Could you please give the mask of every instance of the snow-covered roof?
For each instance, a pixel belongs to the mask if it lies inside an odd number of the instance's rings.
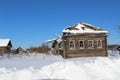
[[[18,50],[20,48],[25,51],[28,51],[26,49],[21,46],[19,46]]]
[[[61,43],[63,40],[61,35],[55,34],[57,38],[56,38],[49,40],[45,41],[48,43],[56,41],[57,43]]]
[[[59,38],[56,40],[59,45],[63,40],[62,38],[61,38]]]
[[[55,39],[46,40],[47,43],[50,43],[56,40],[58,38],[53,38]]]
[[[45,42],[50,43],[56,41],[58,44],[62,42],[64,40],[61,38],[53,38],[55,39],[48,40]]]
[[[9,44],[10,40],[11,39],[0,39],[0,47],[5,47]]]
[[[108,31],[103,30],[99,28],[87,23],[82,22],[77,24],[76,24],[68,27],[63,30],[63,33],[71,33],[75,34],[80,33],[106,33],[107,35]]]

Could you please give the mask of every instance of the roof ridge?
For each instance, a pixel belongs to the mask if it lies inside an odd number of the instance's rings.
[[[103,30],[101,28],[88,23],[84,22],[80,22],[80,24],[87,26],[89,26],[89,27],[94,29],[95,30]]]

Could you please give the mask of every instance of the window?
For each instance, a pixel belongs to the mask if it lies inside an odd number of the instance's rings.
[[[97,48],[102,48],[102,40],[97,40]]]
[[[79,48],[82,49],[84,48],[84,42],[85,41],[81,40],[79,42]]]
[[[73,40],[69,42],[69,47],[70,49],[74,49],[75,47],[75,41]]]
[[[85,27],[81,27],[83,31],[84,29],[85,31]]]
[[[93,40],[88,40],[88,48],[93,48]]]

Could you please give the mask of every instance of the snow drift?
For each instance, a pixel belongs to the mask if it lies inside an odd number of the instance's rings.
[[[0,57],[0,80],[45,80],[51,80],[55,79],[62,80],[119,80],[120,78],[120,59],[118,56],[119,56],[118,53],[116,58],[116,56],[112,57],[111,56],[107,57],[91,57],[93,58],[88,57],[80,58],[66,59],[62,59],[62,57],[60,56],[47,55],[41,54],[32,54],[28,56],[24,55],[20,57],[18,55],[14,55],[9,58],[5,57]],[[110,51],[109,53],[111,53]]]

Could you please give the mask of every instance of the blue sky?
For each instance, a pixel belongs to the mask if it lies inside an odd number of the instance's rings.
[[[55,33],[61,34],[63,29],[67,26],[73,25],[73,24],[81,22],[81,21],[89,23],[93,25],[98,26],[104,29],[109,31],[108,40],[108,44],[120,44],[120,33],[117,29],[117,25],[119,25],[120,23],[120,0],[0,0],[0,38],[10,38],[12,42],[14,48],[16,48],[19,46],[24,46],[22,47],[28,48],[31,46],[38,46],[40,45],[45,41],[49,39],[51,39],[55,37]]]

